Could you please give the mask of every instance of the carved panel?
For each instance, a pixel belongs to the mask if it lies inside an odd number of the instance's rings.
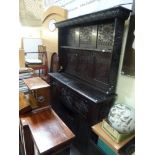
[[[96,42],[97,30],[97,26],[96,25],[94,26],[89,26],[81,27],[80,30],[79,34],[80,36],[80,47],[84,47],[95,48],[96,46]]]
[[[62,88],[61,93],[61,97],[65,105],[70,109],[72,109],[72,108],[73,104],[72,106],[73,103],[73,99],[69,92],[68,92],[66,88]]]
[[[113,45],[114,35],[114,24],[112,23],[108,24],[102,24],[98,26],[98,32],[97,43],[97,47],[98,49],[107,50],[112,49]]]
[[[86,115],[86,114],[88,111],[88,106],[86,102],[87,101],[84,101],[80,99],[79,99],[75,101],[74,106],[75,106],[74,109],[75,107],[78,111],[80,113],[84,115]]]
[[[91,42],[91,37],[92,33],[91,35],[92,29],[92,27],[84,27],[80,29],[80,43],[83,44],[89,44],[87,43]]]
[[[76,112],[81,114],[86,117],[86,116],[88,112],[88,107],[87,100],[82,100],[81,97],[79,97],[71,92],[72,91],[68,91],[70,90],[66,88],[62,88],[61,93],[61,98],[62,98],[65,105],[66,106],[71,110],[77,111]]]

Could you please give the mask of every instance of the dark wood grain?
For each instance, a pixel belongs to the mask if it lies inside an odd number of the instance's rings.
[[[62,121],[53,110],[49,108],[45,108],[45,109],[38,111],[40,110],[35,111],[23,116],[21,116],[21,121],[23,125],[26,124],[29,126],[33,139],[33,140],[37,147],[40,154],[42,154],[48,152],[53,153],[51,152],[56,152],[67,147],[70,144],[74,137],[74,135],[71,131]]]

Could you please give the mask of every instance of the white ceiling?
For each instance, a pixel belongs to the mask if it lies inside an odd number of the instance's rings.
[[[41,26],[41,19],[43,11],[43,0],[19,0],[19,16],[21,25],[26,26]]]
[[[90,0],[89,1],[93,2],[89,4],[88,1],[89,0],[70,0],[72,1],[66,0],[19,0],[19,12],[20,22],[22,26],[24,26],[37,27],[42,25],[41,19],[43,14],[43,11],[47,9],[49,7],[53,5],[62,7],[63,8],[68,10],[68,18],[72,18],[77,16],[101,10],[118,5],[123,5],[124,7],[131,8],[133,0],[110,0],[112,1],[106,0],[96,0],[92,1]],[[88,4],[86,5],[83,4]]]

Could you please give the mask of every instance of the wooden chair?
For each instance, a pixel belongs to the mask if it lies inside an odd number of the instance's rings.
[[[57,72],[59,69],[59,58],[57,53],[55,51],[51,56],[51,61],[50,68],[50,72]]]
[[[26,67],[31,67],[34,71],[37,70],[39,71],[39,76],[41,76],[41,72],[42,70],[42,74],[44,77],[47,76],[48,70],[48,65],[47,52],[26,52],[25,54],[27,55],[38,54],[38,58],[37,59],[33,59],[29,58],[31,59],[26,59]],[[44,70],[44,74],[43,72]]]

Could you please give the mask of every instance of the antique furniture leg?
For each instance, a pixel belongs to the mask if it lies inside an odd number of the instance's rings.
[[[24,142],[23,140],[24,145],[24,149],[25,155],[34,155],[34,145],[31,134],[30,130],[28,125],[24,125],[22,128],[24,129],[22,129],[23,135]]]

